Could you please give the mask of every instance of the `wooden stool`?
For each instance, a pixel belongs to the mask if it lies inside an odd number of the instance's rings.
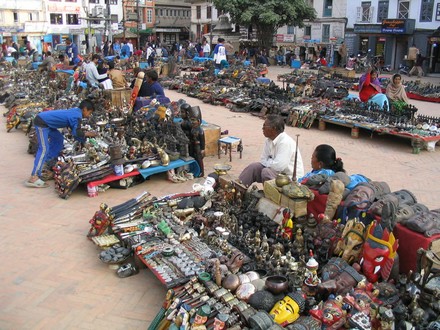
[[[237,146],[237,151],[240,152],[240,160],[242,157],[242,153],[243,149],[242,142],[241,138],[229,136],[221,138],[218,141],[218,157],[220,160],[221,148],[221,147],[223,143],[226,147],[225,152],[225,156],[227,153],[229,148],[229,151],[230,161],[232,161],[232,148],[233,146]]]

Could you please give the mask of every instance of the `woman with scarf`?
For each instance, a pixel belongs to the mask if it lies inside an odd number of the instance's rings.
[[[398,101],[402,101],[409,104],[409,100],[404,87],[401,82],[401,78],[402,79],[400,74],[394,74],[391,81],[388,85],[386,89],[386,95],[390,100],[392,102]]]
[[[377,72],[374,68],[370,68],[369,71],[360,77],[359,86],[359,97],[362,102],[376,103],[387,111],[389,111],[389,102],[385,94],[382,93],[380,83],[377,76]]]

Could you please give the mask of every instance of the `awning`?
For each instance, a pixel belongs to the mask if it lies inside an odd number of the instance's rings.
[[[137,34],[133,33],[129,31],[127,31],[117,34],[113,35],[113,38],[116,39],[133,38],[137,38]]]

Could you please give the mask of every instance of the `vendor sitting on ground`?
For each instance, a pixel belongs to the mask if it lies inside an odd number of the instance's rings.
[[[402,101],[409,104],[409,100],[404,87],[401,82],[402,78],[400,74],[394,74],[391,80],[386,89],[386,95],[390,100],[391,101],[395,102],[396,101]]]
[[[311,163],[312,171],[308,172],[304,176],[299,178],[297,182],[304,183],[310,177],[317,174],[325,174],[329,176],[333,176],[337,172],[345,172],[341,158],[336,158],[336,152],[332,146],[324,144],[316,146],[311,158]]]
[[[158,74],[156,70],[147,70],[145,73],[145,77],[140,88],[138,96],[141,97],[150,97],[154,98],[158,96],[165,96],[165,94],[163,88],[159,83],[157,80],[158,80]]]
[[[58,129],[68,127],[70,128],[73,136],[80,141],[84,141],[86,137],[94,137],[98,134],[95,132],[82,132],[81,125],[82,118],[89,118],[94,110],[94,104],[89,100],[85,100],[80,103],[79,107],[69,109],[45,111],[38,114],[35,118],[33,123],[35,127],[38,141],[38,147],[31,176],[25,183],[26,187],[41,188],[49,187],[41,178],[43,167],[45,163],[57,158],[63,148],[64,136]]]
[[[389,112],[389,102],[385,94],[381,94],[381,88],[377,73],[377,72],[374,68],[370,68],[365,74],[360,77],[359,84],[359,97],[362,102],[371,102],[377,104],[385,110]]]
[[[259,162],[252,163],[245,168],[240,175],[239,179],[244,185],[249,186],[255,182],[263,183],[268,180],[275,179],[279,173],[283,173],[290,177],[293,175],[295,155],[296,143],[288,134],[284,132],[285,125],[283,117],[276,115],[269,115],[263,125],[263,134],[266,138],[264,148]],[[304,174],[303,161],[300,153],[298,150],[297,158],[296,175],[301,178]]]
[[[41,72],[45,71],[49,72],[53,70],[51,69],[54,68],[56,64],[55,60],[52,55],[50,51],[49,50],[46,54],[46,56],[42,63],[38,65],[38,70]]]
[[[112,82],[113,87],[114,89],[121,88],[126,88],[127,86],[127,81],[126,81],[124,73],[120,70],[115,68],[115,66],[114,62],[109,62],[108,65],[109,68],[108,75]]]

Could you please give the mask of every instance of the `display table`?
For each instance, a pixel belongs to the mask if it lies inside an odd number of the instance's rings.
[[[351,134],[353,138],[358,138],[358,132],[359,128],[365,129],[371,131],[371,135],[375,132],[379,134],[385,134],[394,136],[402,138],[410,139],[412,143],[417,140],[420,140],[424,142],[424,147],[429,151],[435,151],[435,146],[440,139],[440,135],[432,136],[426,136],[414,134],[410,132],[405,132],[397,131],[392,128],[382,126],[377,124],[371,123],[365,123],[352,121],[348,121],[341,119],[326,116],[319,117],[319,121],[322,122],[351,128]],[[325,126],[320,125],[320,130],[325,130]],[[414,153],[418,153],[415,150],[414,148]]]
[[[159,166],[151,167],[144,169],[137,169],[119,176],[111,174],[99,180],[93,181],[87,183],[87,187],[89,192],[94,190],[94,187],[107,183],[123,179],[129,177],[140,175],[145,179],[152,175],[187,165],[189,166],[189,171],[197,178],[200,174],[200,168],[197,162],[193,159],[186,161],[179,159],[174,161],[173,161],[167,166]],[[90,197],[94,197],[98,194],[89,194]]]
[[[399,257],[399,269],[400,273],[408,274],[410,270],[416,271],[417,265],[417,250],[420,248],[429,249],[431,244],[435,241],[440,239],[440,235],[436,235],[432,237],[427,237],[408,228],[401,224],[397,224],[394,228],[393,232],[395,236],[399,241],[398,253]]]

